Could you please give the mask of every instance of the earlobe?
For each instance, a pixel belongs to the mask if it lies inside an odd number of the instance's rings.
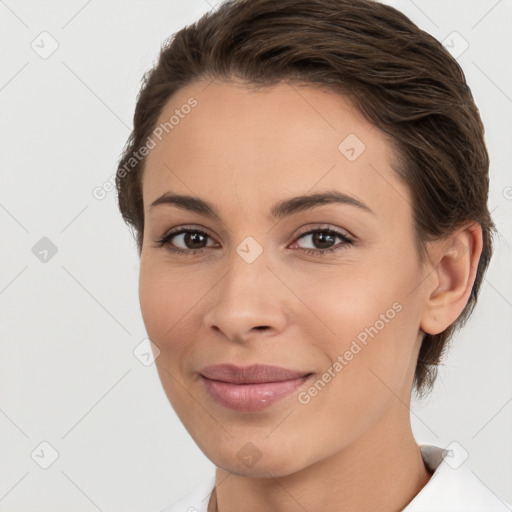
[[[483,245],[482,230],[479,224],[474,223],[458,230],[448,237],[435,242],[432,275],[428,282],[432,284],[430,288],[426,287],[426,300],[420,326],[423,331],[429,334],[439,334],[455,322],[463,310],[469,299],[475,278]]]

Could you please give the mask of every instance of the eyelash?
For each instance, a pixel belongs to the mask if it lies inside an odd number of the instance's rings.
[[[354,244],[354,239],[330,226],[317,228],[299,233],[294,243],[295,244],[298,240],[306,235],[310,235],[316,233],[327,233],[339,237],[344,243],[340,246],[336,248],[336,246],[325,249],[300,249],[306,254],[311,255],[320,256],[340,250]],[[163,248],[165,245],[169,251],[176,254],[188,256],[193,256],[204,251],[206,248],[198,249],[190,249],[186,250],[170,246],[170,240],[177,235],[185,233],[197,233],[209,238],[211,238],[206,232],[198,228],[186,227],[185,226],[169,232],[156,242],[155,248]]]

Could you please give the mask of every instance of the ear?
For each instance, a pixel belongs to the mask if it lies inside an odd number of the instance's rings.
[[[456,321],[469,299],[475,278],[483,245],[481,225],[475,223],[461,228],[448,237],[433,243],[432,250],[429,252],[433,268],[429,269],[431,273],[425,283],[426,298],[423,313],[421,319],[421,329],[428,334],[439,334]]]

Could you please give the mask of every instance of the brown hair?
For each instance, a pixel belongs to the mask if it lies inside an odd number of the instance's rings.
[[[241,78],[248,86],[263,87],[284,80],[325,88],[348,96],[368,120],[390,136],[396,156],[395,170],[409,186],[412,195],[417,248],[420,259],[424,262],[426,241],[442,238],[469,221],[479,222],[483,231],[483,248],[470,298],[458,319],[444,331],[436,335],[425,334],[420,351],[414,379],[416,391],[420,397],[431,389],[437,374],[437,367],[455,330],[464,324],[474,309],[481,284],[492,253],[492,236],[495,229],[487,207],[489,159],[484,140],[484,128],[463,72],[456,61],[435,38],[420,29],[403,14],[392,7],[369,0],[229,0],[172,36],[163,44],[157,64],[144,76],[134,115],[134,125],[119,162],[116,178],[119,205],[123,218],[135,232],[139,254],[142,248],[144,217],[141,183],[145,159],[138,152],[151,134],[164,107],[175,92],[198,79],[230,81],[233,77]]]

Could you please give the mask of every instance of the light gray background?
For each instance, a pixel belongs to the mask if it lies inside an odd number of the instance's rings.
[[[1,320],[0,511],[152,511],[172,502],[214,471],[213,466],[196,446],[175,415],[162,390],[154,365],[145,366],[132,353],[146,336],[138,304],[138,260],[134,242],[117,209],[114,191],[99,201],[91,191],[111,179],[128,134],[141,76],[152,64],[164,39],[214,6],[206,1],[28,1],[0,0],[0,65],[1,145],[0,220],[1,224],[0,305]],[[459,54],[467,41],[469,47],[458,57],[482,113],[491,160],[490,208],[501,235],[472,320],[456,338],[431,398],[422,405],[414,404],[411,417],[418,441],[444,446],[456,440],[469,454],[466,463],[489,488],[512,502],[512,356],[511,329],[512,151],[511,0],[461,1],[404,0],[389,2],[441,41],[446,40]],[[45,236],[58,248],[44,263],[32,252],[35,245]],[[47,470],[39,466],[51,461],[52,449],[40,443],[47,441],[59,455]],[[57,50],[44,60],[39,53],[50,50],[53,38],[58,44]]]

